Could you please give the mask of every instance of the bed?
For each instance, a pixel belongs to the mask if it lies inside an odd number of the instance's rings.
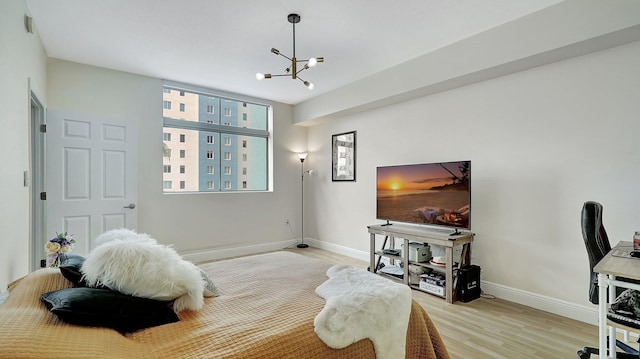
[[[180,321],[124,334],[108,328],[78,326],[63,322],[46,309],[39,297],[43,293],[73,286],[56,269],[48,268],[38,270],[10,284],[10,295],[0,307],[0,358],[323,358],[376,358],[371,340],[361,340],[343,349],[331,349],[314,333],[314,318],[324,307],[325,301],[314,293],[315,288],[327,280],[325,273],[332,265],[291,252],[282,251],[207,263],[199,266],[215,281],[221,296],[205,299],[204,309],[196,312],[184,311],[179,314]],[[449,358],[448,353],[433,323],[420,305],[413,300],[406,339],[406,358]]]

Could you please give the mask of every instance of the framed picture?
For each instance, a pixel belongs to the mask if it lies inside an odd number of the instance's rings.
[[[356,181],[356,131],[352,131],[344,133],[332,135],[332,181]]]

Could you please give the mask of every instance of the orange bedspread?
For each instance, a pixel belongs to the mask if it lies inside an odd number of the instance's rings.
[[[11,284],[11,294],[5,303],[0,306],[0,358],[248,358],[351,358],[375,358],[373,346],[370,340],[362,340],[344,349],[336,350],[327,347],[314,333],[313,320],[324,306],[324,300],[314,293],[315,288],[327,279],[325,274],[329,264],[289,252],[277,252],[208,263],[200,266],[214,280],[220,292],[220,297],[205,298],[205,307],[199,312],[180,312],[180,322],[155,327],[124,335],[110,329],[70,325],[59,320],[44,307],[39,298],[42,293],[72,286],[56,269],[41,269]],[[417,303],[413,302],[406,343],[406,358],[449,358],[448,353],[436,329],[427,314]]]

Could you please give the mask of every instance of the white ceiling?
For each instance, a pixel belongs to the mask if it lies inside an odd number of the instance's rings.
[[[290,104],[296,104],[354,81],[562,1],[558,0],[237,0],[27,0],[39,35],[49,57],[234,92]],[[311,92],[299,82],[284,77],[257,82],[255,72],[282,73],[288,64],[286,59],[269,53],[273,46],[286,55],[292,57],[292,25],[286,20],[289,13],[299,13],[302,21],[296,25],[296,57],[303,59],[322,55],[326,61],[300,75],[316,85]]]

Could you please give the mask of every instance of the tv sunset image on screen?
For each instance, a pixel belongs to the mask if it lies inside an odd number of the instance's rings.
[[[471,165],[470,161],[449,162],[377,167],[376,172],[377,196],[376,207],[377,213],[376,218],[382,220],[424,224],[465,229],[470,229],[470,218],[471,192],[470,187]]]

